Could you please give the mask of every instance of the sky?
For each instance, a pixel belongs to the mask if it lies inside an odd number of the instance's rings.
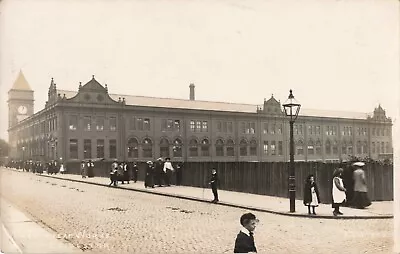
[[[196,86],[196,99],[201,100],[259,104],[273,95],[282,102],[286,101],[290,88],[303,108],[314,109],[339,110],[370,113],[380,104],[395,121],[398,117],[399,99],[399,3],[394,0],[347,0],[294,0],[133,0],[129,1],[89,0],[85,1],[63,0],[1,0],[0,5],[0,109],[2,119],[8,119],[7,94],[21,69],[35,93],[35,113],[44,107],[51,78],[53,77],[59,89],[77,90],[80,82],[84,84],[94,75],[101,84],[107,83],[110,93],[189,99],[189,84],[193,82]],[[0,138],[8,139],[7,131],[8,121],[0,121]]]

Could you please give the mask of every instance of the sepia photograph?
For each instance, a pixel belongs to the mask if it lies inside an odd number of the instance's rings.
[[[0,0],[0,254],[38,253],[52,254],[87,253],[92,254],[149,253],[214,253],[327,254],[346,253],[400,254],[400,172],[394,169],[400,165],[399,126],[400,109],[399,0],[139,0]]]

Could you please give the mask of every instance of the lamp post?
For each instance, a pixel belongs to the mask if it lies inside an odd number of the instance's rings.
[[[294,146],[293,127],[294,123],[298,116],[300,109],[301,105],[295,100],[291,89],[289,94],[288,99],[285,104],[283,104],[284,109],[285,113],[289,118],[290,128],[290,152],[289,175],[289,188],[290,208],[290,212],[295,212],[295,202],[296,192],[295,179],[294,156]]]

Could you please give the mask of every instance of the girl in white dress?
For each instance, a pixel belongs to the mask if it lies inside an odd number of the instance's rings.
[[[312,215],[316,215],[315,211],[315,207],[318,207],[320,200],[319,191],[317,186],[315,182],[314,175],[309,175],[306,180],[304,188],[304,196],[303,201],[304,205],[308,207],[308,214],[311,214],[311,208],[312,206]]]
[[[344,214],[340,212],[339,208],[342,203],[346,200],[346,193],[345,195],[346,190],[344,186],[343,181],[341,177],[343,170],[342,168],[339,168],[334,171],[333,175],[332,196],[332,208],[334,208],[333,215],[335,216],[339,215],[343,215]]]

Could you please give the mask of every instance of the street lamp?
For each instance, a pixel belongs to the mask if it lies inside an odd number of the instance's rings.
[[[296,101],[292,93],[291,89],[290,92],[288,99],[285,104],[283,104],[284,109],[285,113],[289,118],[290,128],[290,157],[289,180],[289,188],[290,208],[290,212],[295,212],[295,203],[296,191],[295,180],[294,157],[294,146],[293,127],[294,123],[298,116],[300,109],[301,105]]]

